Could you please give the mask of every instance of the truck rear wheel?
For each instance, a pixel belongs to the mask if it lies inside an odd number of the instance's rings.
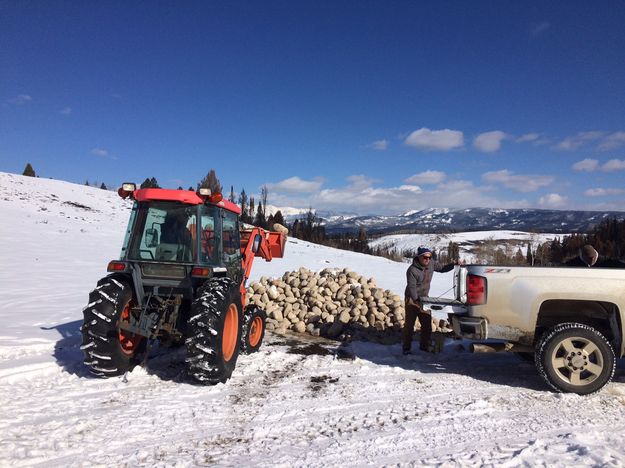
[[[609,382],[613,376],[616,364],[614,351],[606,338],[597,330],[587,325],[578,323],[564,323],[556,326],[543,335],[538,344],[536,355],[536,365],[540,374],[551,387],[560,392],[570,392],[584,395],[596,392]]]
[[[125,331],[119,328],[120,324],[130,320],[130,311],[133,305],[133,295],[131,285],[114,278],[109,277],[101,280],[96,288],[90,293],[88,306],[83,310],[84,318],[82,329],[82,349],[85,355],[84,363],[93,374],[103,377],[118,376],[133,368],[137,364],[141,362],[146,346],[146,340],[143,336]]]
[[[238,356],[241,336],[241,324],[242,320],[241,305],[241,297],[238,285],[228,278],[218,278],[207,281],[199,290],[197,297],[192,303],[188,329],[189,336],[186,340],[187,352],[186,362],[189,374],[203,384],[212,385],[229,380],[234,370]]]
[[[249,354],[257,352],[261,347],[265,332],[266,314],[263,310],[253,306],[245,308],[241,342],[241,351],[245,354]]]

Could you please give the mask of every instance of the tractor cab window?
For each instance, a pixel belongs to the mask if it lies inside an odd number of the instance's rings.
[[[196,207],[166,202],[161,203],[153,202],[149,204],[139,204],[137,216],[137,223],[135,232],[137,236],[132,245],[129,257],[133,259],[179,262],[193,262],[193,236],[192,232],[195,228],[196,222]]]
[[[214,265],[219,265],[218,257],[219,233],[217,227],[216,219],[218,210],[214,207],[205,205],[201,207],[200,214],[200,261],[203,263],[208,263]]]
[[[240,234],[237,214],[226,211],[224,213],[222,234],[223,238],[223,258],[226,268],[240,269],[241,267]]]

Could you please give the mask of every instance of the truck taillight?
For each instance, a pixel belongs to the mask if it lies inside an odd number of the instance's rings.
[[[467,277],[467,304],[472,305],[480,305],[486,303],[487,287],[486,289],[487,282],[485,277],[469,274]]]

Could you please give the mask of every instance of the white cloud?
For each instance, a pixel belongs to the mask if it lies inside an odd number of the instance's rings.
[[[398,187],[398,190],[411,192],[416,193],[420,193],[424,191],[418,186],[414,185],[400,185],[402,186]]]
[[[308,181],[304,180],[297,176],[293,176],[276,183],[267,183],[266,185],[269,191],[288,193],[311,193],[319,190],[323,184],[324,180],[321,178],[317,178]]]
[[[473,145],[476,149],[480,151],[489,153],[498,151],[501,147],[502,141],[508,137],[506,133],[499,130],[479,134],[474,140]]]
[[[70,116],[72,113],[72,108],[70,107],[65,107],[59,111],[59,113],[66,116]]]
[[[625,160],[613,159],[606,162],[606,163],[601,166],[601,170],[605,172],[609,172],[621,170],[625,170]]]
[[[404,144],[414,147],[418,149],[431,150],[448,151],[457,148],[462,147],[464,143],[464,139],[463,132],[461,131],[447,129],[439,130],[431,130],[427,128],[422,128],[412,132],[405,140]]]
[[[540,36],[543,33],[550,28],[551,24],[547,21],[541,21],[543,22],[533,24],[531,27],[530,32],[531,36],[536,37]]]
[[[7,101],[11,104],[18,105],[23,105],[32,102],[33,98],[29,95],[25,94],[20,94],[10,99]]]
[[[599,164],[598,161],[599,160],[587,158],[573,164],[572,168],[577,171],[591,172],[597,170]]]
[[[535,191],[542,187],[548,186],[554,181],[554,177],[541,175],[516,175],[512,172],[508,170],[502,170],[498,171],[487,172],[482,175],[482,177],[486,182],[502,184],[504,186],[515,191],[524,193]]]
[[[416,174],[404,180],[408,183],[421,184],[437,184],[445,180],[446,176],[445,172],[430,170],[429,170]]]
[[[95,148],[91,150],[91,154],[102,157],[107,157],[109,156],[109,152],[107,150],[100,148]]]
[[[347,178],[347,184],[341,187],[323,189],[310,195],[296,194],[289,194],[270,192],[270,204],[277,206],[288,206],[302,208],[313,207],[314,210],[341,213],[376,214],[381,215],[403,213],[411,210],[435,207],[448,208],[489,207],[516,208],[526,208],[530,205],[526,199],[507,200],[495,192],[490,192],[491,188],[476,186],[470,181],[456,180],[446,182],[427,190],[415,184],[407,184],[394,187],[380,186],[378,181],[363,175],[355,175]]]
[[[602,140],[598,146],[597,149],[601,151],[606,151],[615,149],[625,145],[625,131],[619,131],[608,135],[604,138]]]
[[[550,208],[563,208],[568,203],[568,198],[560,195],[556,193],[551,193],[544,196],[540,197],[538,202],[541,207]]]
[[[591,141],[600,139],[604,134],[604,132],[598,131],[589,131],[585,132],[581,132],[573,136],[566,137],[566,138],[556,145],[556,149],[567,151],[572,151],[576,150],[585,144]]]
[[[383,151],[388,149],[389,143],[390,142],[386,139],[381,139],[383,140],[379,140],[375,141],[369,145],[366,146],[368,147],[377,150]]]
[[[518,143],[533,142],[539,139],[540,138],[540,134],[536,133],[530,133],[523,135],[515,139],[515,142]]]
[[[584,195],[591,197],[609,196],[614,195],[619,195],[625,193],[625,189],[605,188],[592,188],[594,189],[589,189],[584,192]]]

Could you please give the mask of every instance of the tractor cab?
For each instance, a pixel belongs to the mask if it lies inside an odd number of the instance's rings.
[[[123,197],[132,196],[134,202],[119,261],[110,262],[109,271],[134,271],[136,283],[147,285],[163,285],[162,280],[178,281],[177,287],[190,291],[208,277],[226,276],[237,282],[241,281],[243,273],[239,217],[240,210],[238,206],[221,198],[221,194],[212,195],[202,189],[196,193],[191,191],[158,189],[134,189],[133,184],[129,184],[128,190],[120,189],[119,194]]]

